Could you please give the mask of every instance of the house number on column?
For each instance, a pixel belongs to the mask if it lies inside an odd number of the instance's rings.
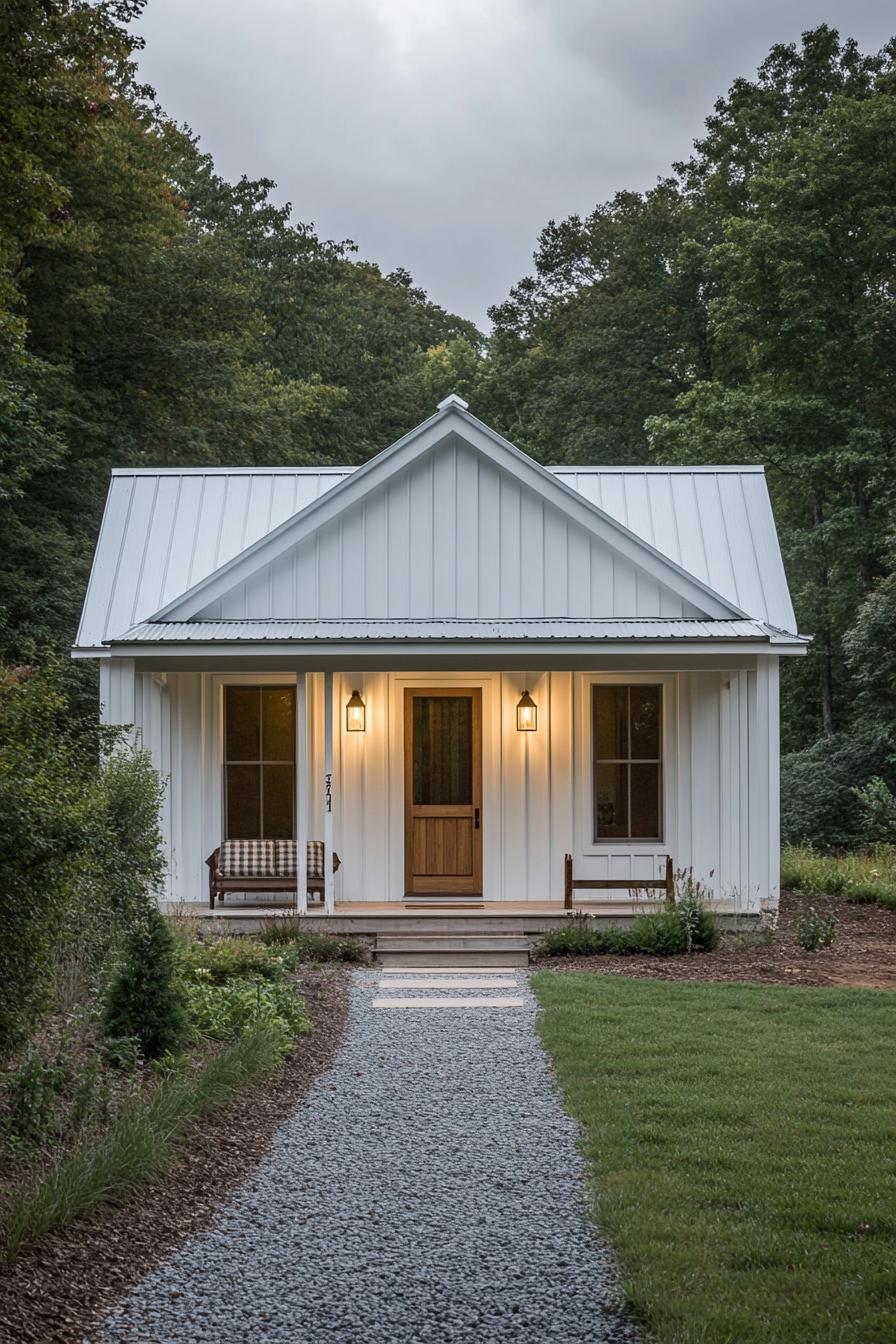
[[[327,813],[332,813],[332,775],[328,773],[325,777],[325,809]]]

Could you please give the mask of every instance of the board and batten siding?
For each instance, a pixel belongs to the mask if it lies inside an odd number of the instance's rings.
[[[404,850],[402,707],[405,686],[480,686],[483,699],[483,871],[485,900],[561,900],[563,854],[573,852],[577,876],[634,878],[655,875],[669,851],[678,867],[690,867],[724,905],[750,913],[778,903],[778,659],[760,655],[752,667],[728,672],[693,670],[663,674],[551,673],[421,674],[378,673],[334,678],[334,845],[344,863],[336,882],[337,900],[399,900],[403,894]],[[177,901],[203,900],[208,886],[205,859],[220,841],[222,822],[222,689],[225,683],[288,683],[292,678],[283,674],[135,673],[133,660],[113,658],[101,664],[103,719],[109,723],[132,723],[167,785],[162,827],[170,859],[166,898]],[[594,843],[590,834],[590,683],[600,680],[661,680],[665,689],[665,834],[663,844]],[[308,674],[309,836],[323,837],[323,675]],[[367,732],[349,735],[341,730],[344,702],[357,686],[367,703]],[[518,733],[515,726],[516,702],[527,687],[539,706],[538,732]]]
[[[699,617],[702,612],[459,439],[414,464],[200,611],[200,619],[330,618],[577,617]]]

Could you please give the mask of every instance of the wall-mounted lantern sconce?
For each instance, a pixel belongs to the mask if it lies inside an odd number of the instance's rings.
[[[358,690],[354,690],[346,705],[346,730],[350,732],[363,732],[366,728],[366,706]]]
[[[517,731],[537,731],[537,707],[527,689],[522,695],[517,705]]]

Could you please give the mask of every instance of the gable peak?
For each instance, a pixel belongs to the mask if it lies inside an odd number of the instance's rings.
[[[442,412],[452,408],[463,410],[468,410],[468,403],[455,393],[451,393],[438,403],[437,411]]]

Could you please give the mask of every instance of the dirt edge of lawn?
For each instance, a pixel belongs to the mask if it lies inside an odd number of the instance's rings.
[[[82,1344],[86,1333],[130,1286],[184,1239],[203,1230],[211,1222],[228,1192],[248,1175],[265,1154],[274,1133],[334,1057],[341,1042],[348,1014],[348,972],[341,968],[302,972],[306,1010],[314,1030],[299,1040],[296,1052],[270,1079],[243,1094],[237,1102],[214,1115],[209,1123],[192,1134],[171,1174],[140,1200],[121,1207],[106,1207],[69,1228],[54,1234],[10,1264],[0,1264],[0,1340],[25,1344]]]
[[[698,983],[719,982],[788,986],[841,987],[896,990],[896,911],[875,905],[851,904],[844,897],[782,891],[777,927],[769,943],[741,946],[735,936],[723,936],[717,950],[686,956],[572,956],[539,958],[536,970],[560,973],[585,971],[636,979]],[[811,953],[800,946],[796,934],[799,917],[811,906],[822,914],[834,913],[838,921],[834,945]]]

